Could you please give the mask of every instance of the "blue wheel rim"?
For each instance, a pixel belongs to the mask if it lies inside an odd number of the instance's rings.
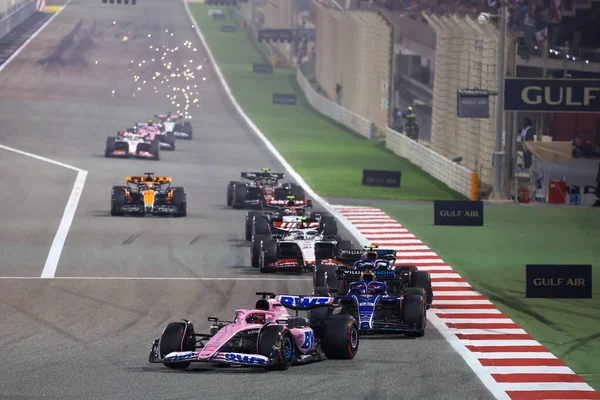
[[[292,344],[290,339],[287,335],[283,340],[282,347],[282,352],[284,359],[290,359],[292,355]]]

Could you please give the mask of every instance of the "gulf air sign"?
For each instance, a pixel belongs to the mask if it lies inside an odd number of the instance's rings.
[[[540,79],[518,78],[507,78],[505,82],[505,111],[555,112],[587,112],[596,113],[600,112],[600,80],[588,79]]]

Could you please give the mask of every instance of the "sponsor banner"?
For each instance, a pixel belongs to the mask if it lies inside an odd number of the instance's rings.
[[[592,298],[592,265],[534,265],[528,264],[526,267],[526,298]]]
[[[220,32],[237,32],[239,28],[237,26],[233,25],[224,25],[226,26],[221,26],[220,30],[222,31]]]
[[[505,111],[564,112],[589,112],[596,113],[600,112],[600,80],[586,79],[540,79],[506,78],[505,85]]]
[[[296,105],[297,101],[297,98],[295,94],[290,94],[274,93],[273,96],[272,100],[272,104],[289,105]]]
[[[449,226],[483,226],[483,201],[463,201],[441,200],[434,201],[434,225]]]
[[[396,187],[400,188],[401,184],[401,171],[375,170],[364,169],[363,172],[362,185],[369,186]]]
[[[273,73],[273,68],[271,64],[267,64],[255,63],[253,65],[253,72],[256,73]]]

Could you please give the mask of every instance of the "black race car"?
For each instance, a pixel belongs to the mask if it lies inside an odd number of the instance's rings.
[[[227,206],[239,209],[255,206],[261,206],[270,202],[280,200],[286,200],[288,196],[293,196],[297,200],[305,200],[305,193],[302,187],[294,183],[284,182],[280,182],[284,177],[284,173],[271,173],[269,168],[263,168],[261,172],[241,172],[241,178],[245,181],[229,181],[227,188]]]

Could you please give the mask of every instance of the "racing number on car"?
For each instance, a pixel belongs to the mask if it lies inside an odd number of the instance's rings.
[[[310,331],[306,331],[304,334],[304,341],[301,347],[303,349],[310,349],[315,346],[314,345],[315,338],[314,337],[314,333],[311,329]]]

